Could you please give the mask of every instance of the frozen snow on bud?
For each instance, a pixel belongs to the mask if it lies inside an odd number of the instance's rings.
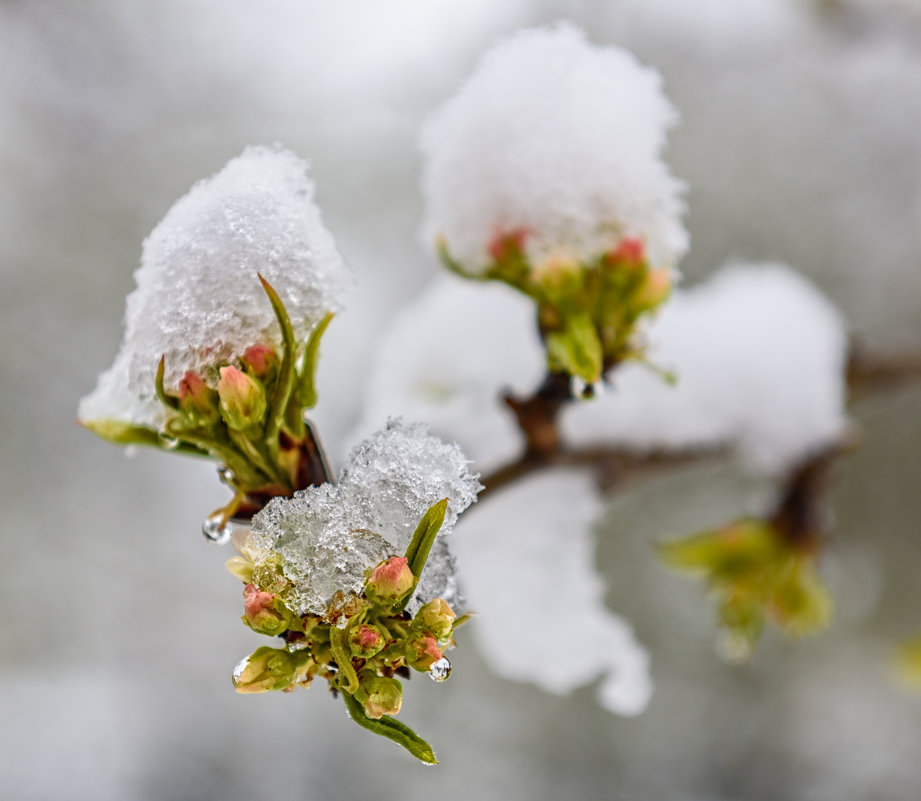
[[[451,607],[459,605],[455,565],[446,540],[457,519],[457,515],[474,501],[480,486],[461,450],[430,435],[426,426],[394,421],[355,448],[336,485],[327,484],[297,492],[292,499],[275,498],[252,519],[252,540],[257,572],[262,559],[280,557],[282,569],[290,584],[280,595],[286,607],[299,614],[325,615],[334,596],[360,596],[368,572],[389,557],[404,554],[415,529],[430,507],[443,498],[449,498],[445,521],[431,551],[416,592],[408,607],[411,613],[433,598],[444,598]]]
[[[448,275],[440,275],[399,315],[381,339],[368,381],[363,421],[358,428],[358,436],[370,431],[389,413],[427,422],[436,434],[455,438],[481,471],[489,471],[517,454],[521,443],[512,414],[497,398],[501,388],[520,393],[530,392],[542,377],[546,363],[536,333],[533,304],[510,288],[497,284],[473,284]]]
[[[627,716],[643,712],[652,692],[648,656],[627,624],[604,606],[604,585],[594,567],[594,544],[589,531],[602,506],[589,473],[558,468],[531,477],[493,497],[465,521],[455,543],[465,588],[477,616],[471,630],[494,670],[507,679],[532,683],[552,693],[565,694],[603,675],[598,691],[599,700],[607,710]]]
[[[613,376],[614,389],[595,402],[565,409],[563,419],[564,438],[577,445],[603,442],[635,448],[736,446],[751,470],[769,474],[780,472],[840,438],[846,425],[844,372],[848,345],[844,322],[839,312],[814,286],[782,264],[741,264],[725,269],[697,288],[677,293],[649,329],[649,356],[657,365],[677,373],[677,384],[671,387],[640,365],[623,365]]]
[[[342,260],[314,202],[314,186],[305,161],[281,147],[249,147],[214,176],[198,183],[174,205],[145,241],[135,290],[127,299],[124,341],[112,367],[100,377],[97,388],[80,403],[80,420],[116,420],[154,428],[162,422],[164,410],[153,389],[158,360],[165,354],[165,387],[173,392],[185,372],[193,370],[213,382],[215,366],[243,356],[247,348],[258,343],[278,345],[281,339],[274,313],[256,274],[261,273],[278,292],[291,317],[297,339],[301,342],[326,312],[339,310],[341,296],[354,280]]]
[[[639,64],[629,52],[613,47],[594,47],[576,27],[562,23],[553,27],[519,32],[490,51],[467,83],[430,119],[420,138],[426,161],[422,185],[427,205],[425,236],[429,243],[442,236],[451,253],[467,271],[482,272],[490,262],[498,237],[515,236],[532,263],[537,264],[548,252],[563,248],[583,263],[613,249],[625,236],[644,241],[653,266],[672,267],[687,248],[688,236],[682,224],[682,184],[671,175],[660,155],[676,114],[663,92],[660,74]]]

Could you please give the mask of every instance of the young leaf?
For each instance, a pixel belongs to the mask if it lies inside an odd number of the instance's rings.
[[[159,433],[152,429],[140,426],[136,426],[119,420],[101,419],[103,420],[77,421],[80,425],[89,430],[101,438],[111,443],[125,445],[145,445],[155,447],[160,447]]]
[[[296,349],[292,324],[281,299],[269,282],[260,274],[259,279],[269,299],[281,330],[283,342],[283,357],[274,391],[270,400],[266,423],[265,441],[274,452],[278,447],[278,435],[284,421],[286,408],[295,383],[296,373],[295,363]]]
[[[405,553],[408,566],[418,581],[422,573],[432,545],[444,521],[447,509],[448,499],[444,498],[430,507],[421,520],[414,533],[411,541]]]
[[[300,375],[299,398],[301,408],[313,408],[317,402],[317,394],[315,382],[315,375],[319,354],[320,341],[334,315],[330,312],[318,323],[311,333],[306,344],[305,353]]]
[[[360,702],[351,695],[344,692],[342,696],[349,715],[358,725],[374,733],[392,740],[403,747],[411,754],[425,764],[439,764],[431,746],[408,727],[398,721],[394,718],[386,715],[377,720],[370,718],[366,715]]]
[[[164,386],[165,364],[165,355],[163,355],[159,362],[155,377],[155,391],[158,398],[164,405],[174,410],[178,410],[180,406],[179,399],[166,393]]]
[[[549,366],[553,372],[565,372],[572,376],[580,378],[588,384],[593,384],[601,379],[603,367],[603,356],[602,345],[594,325],[587,314],[573,314],[568,317],[562,330],[548,332],[545,339]]]

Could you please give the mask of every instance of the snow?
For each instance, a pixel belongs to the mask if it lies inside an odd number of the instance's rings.
[[[568,407],[563,416],[564,438],[574,445],[588,445],[603,442],[640,449],[733,446],[752,472],[778,474],[839,438],[845,427],[847,336],[843,317],[812,284],[782,264],[740,264],[726,268],[695,289],[678,292],[649,330],[649,358],[657,365],[677,373],[678,383],[672,387],[641,365],[626,365],[612,376],[613,388],[597,401]]]
[[[589,472],[553,468],[503,490],[465,518],[453,540],[470,609],[477,614],[470,626],[474,637],[494,671],[508,680],[530,683],[555,694],[566,694],[601,677],[597,692],[600,703],[608,710],[622,715],[637,715],[645,709],[652,692],[648,655],[625,622],[604,606],[605,585],[595,569],[591,526],[601,510],[601,500]]]
[[[660,157],[668,128],[678,119],[662,89],[662,78],[654,70],[641,66],[629,52],[613,47],[594,47],[572,24],[560,23],[553,27],[519,32],[494,47],[459,91],[431,116],[420,136],[425,162],[422,186],[427,208],[423,234],[429,245],[443,235],[451,252],[469,271],[481,271],[489,264],[488,245],[498,233],[527,230],[526,250],[533,263],[562,250],[585,261],[615,246],[624,237],[643,238],[655,266],[672,267],[685,251],[689,240],[682,223],[682,188]]]
[[[438,596],[456,609],[463,605],[457,588],[455,564],[446,540],[460,513],[474,502],[480,486],[460,448],[444,443],[429,433],[427,427],[395,420],[354,449],[337,485],[326,484],[297,492],[292,499],[275,498],[252,519],[252,543],[260,564],[274,552],[281,555],[284,574],[294,584],[282,597],[294,612],[324,615],[335,592],[360,595],[367,570],[391,555],[403,555],[421,518],[432,505],[446,496],[449,500],[445,522],[433,547],[415,595],[409,606],[411,611]]]
[[[534,332],[536,325],[533,303],[510,288],[496,283],[474,284],[446,274],[435,279],[418,298],[404,308],[381,337],[366,387],[363,420],[357,428],[358,437],[375,428],[391,413],[426,421],[437,435],[455,439],[482,472],[491,470],[515,456],[522,445],[511,412],[496,399],[501,388],[521,393],[530,392],[543,376],[546,361]]]
[[[217,366],[241,355],[245,348],[256,343],[279,344],[280,336],[274,314],[256,274],[260,273],[272,284],[286,305],[298,338],[302,340],[327,312],[341,309],[340,297],[354,283],[314,202],[314,188],[306,162],[291,152],[277,147],[250,147],[211,178],[199,182],[173,206],[144,242],[140,267],[135,274],[137,288],[128,296],[123,343],[112,367],[100,377],[97,388],[81,402],[78,415],[83,420],[114,419],[157,428],[164,412],[154,393],[154,378],[160,357],[166,355],[165,388],[175,389],[182,374],[191,369],[213,380]]]

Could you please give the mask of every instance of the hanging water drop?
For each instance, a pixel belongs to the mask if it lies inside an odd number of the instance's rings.
[[[161,433],[158,438],[158,443],[160,447],[166,450],[176,450],[180,444],[180,439],[166,435]]]
[[[223,467],[218,467],[218,474],[220,479],[223,483],[228,485],[232,485],[236,478],[235,474],[229,468]]]
[[[231,526],[227,525],[221,512],[217,512],[206,518],[202,526],[202,533],[208,542],[217,545],[221,545],[225,544],[230,540],[231,534]]]
[[[248,655],[238,663],[233,670],[232,679],[234,686],[238,684],[243,673],[248,666],[250,657]]]
[[[448,679],[452,670],[451,664],[447,658],[443,657],[432,664],[428,672],[432,680],[438,682],[442,682]]]
[[[587,386],[586,382],[581,378],[577,376],[570,376],[570,393],[573,398],[582,398]]]

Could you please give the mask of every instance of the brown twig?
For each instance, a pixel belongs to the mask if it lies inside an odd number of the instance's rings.
[[[627,481],[652,472],[725,457],[730,449],[725,447],[682,449],[631,450],[616,446],[581,448],[568,447],[562,440],[558,426],[559,412],[571,401],[568,376],[551,372],[531,396],[523,399],[505,395],[504,400],[514,413],[525,440],[525,449],[521,456],[480,480],[484,485],[482,497],[535,472],[551,467],[578,466],[592,468],[601,489],[611,490]],[[921,380],[921,349],[890,353],[877,353],[855,344],[851,350],[845,372],[850,402],[896,389]],[[834,450],[834,456],[810,461],[793,475],[788,490],[789,496],[793,487],[803,485],[827,471],[827,464],[854,445],[849,442]]]

